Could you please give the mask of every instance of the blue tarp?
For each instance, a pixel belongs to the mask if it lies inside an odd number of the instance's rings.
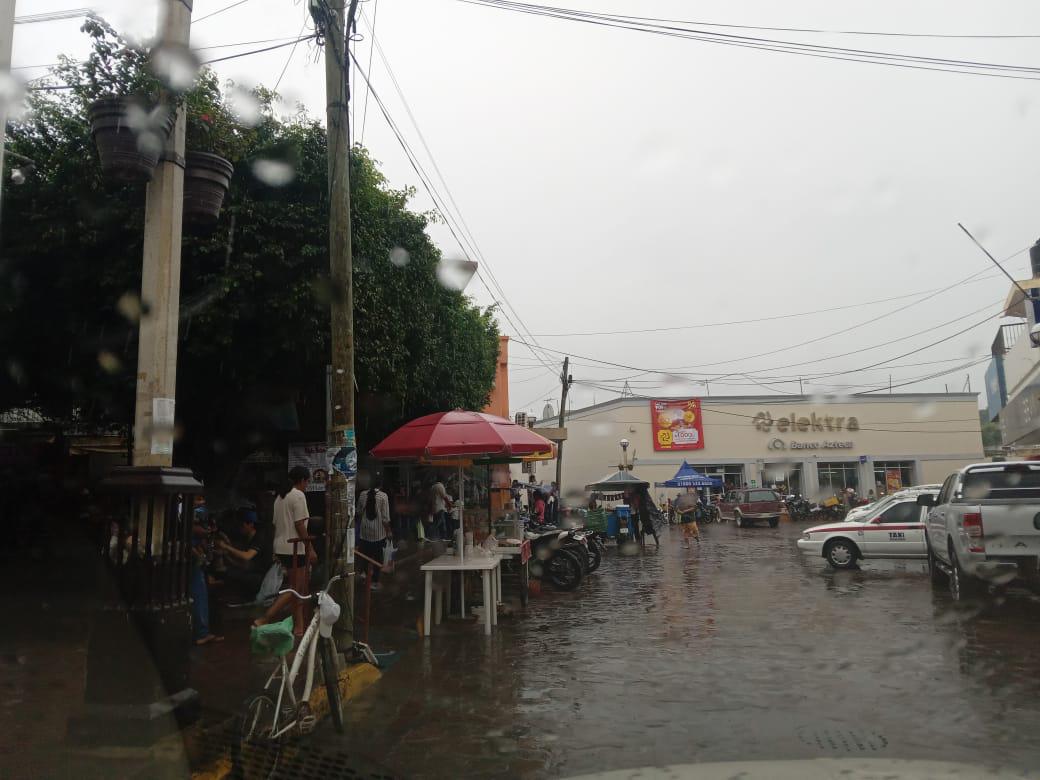
[[[721,480],[703,475],[691,466],[685,461],[684,461],[674,477],[664,482],[659,482],[655,483],[655,487],[683,488],[690,487],[705,487],[722,488],[723,484]]]

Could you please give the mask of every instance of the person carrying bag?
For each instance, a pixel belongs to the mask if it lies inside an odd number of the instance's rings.
[[[389,499],[386,493],[381,490],[379,484],[375,483],[371,488],[360,493],[357,504],[357,516],[361,518],[359,530],[360,536],[358,548],[361,553],[375,561],[385,561],[384,550],[392,537],[389,507]],[[379,579],[382,567],[366,562],[371,583],[371,590],[376,591],[380,590]]]

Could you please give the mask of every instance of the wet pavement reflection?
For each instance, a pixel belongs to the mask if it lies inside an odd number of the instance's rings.
[[[626,557],[610,550],[601,568],[571,594],[546,589],[525,612],[501,621],[496,635],[486,639],[476,625],[446,624],[427,642],[399,637],[401,657],[380,683],[350,705],[347,734],[339,738],[326,726],[313,740],[325,749],[345,750],[408,777],[547,777],[668,763],[832,757],[879,757],[939,759],[1032,768],[1040,751],[1040,602],[1024,591],[955,604],[946,590],[931,587],[922,561],[871,562],[858,571],[832,572],[821,559],[802,557],[793,545],[802,528],[786,523],[775,529],[708,526],[700,548],[682,549],[678,531],[666,532],[660,549]]]

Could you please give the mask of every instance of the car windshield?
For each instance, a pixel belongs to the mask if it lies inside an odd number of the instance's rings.
[[[0,0],[0,606],[0,778],[554,778],[684,775],[688,763],[712,777],[905,776],[926,760],[922,775],[972,777],[997,764],[1021,775],[1040,768],[1040,0],[555,0]],[[942,486],[940,506],[914,504],[919,487]]]

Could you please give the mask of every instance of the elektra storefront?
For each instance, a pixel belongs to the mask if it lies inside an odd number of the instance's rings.
[[[963,464],[984,460],[976,393],[853,395],[835,398],[796,396],[673,398],[621,398],[570,412],[565,419],[567,438],[564,450],[563,487],[572,499],[588,484],[616,468],[621,458],[620,440],[629,441],[628,454],[635,459],[633,473],[651,483],[671,478],[684,459],[701,472],[720,478],[729,486],[783,486],[811,497],[826,496],[851,487],[860,494],[888,492],[902,486],[939,482]],[[555,473],[554,460],[537,465],[538,480],[550,481]]]

